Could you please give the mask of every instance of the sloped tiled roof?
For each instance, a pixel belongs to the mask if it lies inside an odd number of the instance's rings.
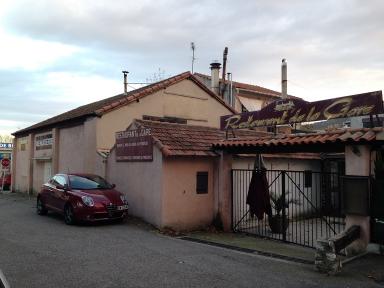
[[[244,137],[218,141],[213,144],[213,148],[229,148],[272,147],[281,147],[322,144],[366,144],[377,141],[384,143],[384,127],[377,127],[375,128],[342,129],[332,131],[306,134],[288,134],[270,135],[262,137]]]
[[[43,121],[21,130],[14,132],[13,135],[17,135],[26,134],[31,131],[54,127],[55,125],[69,121],[79,119],[83,119],[89,116],[100,116],[122,106],[127,105],[155,92],[166,88],[183,80],[188,79],[192,81],[227,108],[233,113],[237,112],[233,108],[228,105],[219,97],[198,80],[196,77],[189,72],[185,72],[180,74],[158,82],[135,90],[131,91],[126,94],[121,94],[95,102],[81,106],[77,108],[58,115]]]
[[[143,120],[139,120],[135,119],[134,123],[141,127],[150,128],[152,136],[154,139],[156,144],[165,156],[218,156],[212,149],[212,143],[225,139],[225,132],[217,128],[213,128],[202,126],[180,124]],[[270,133],[258,131],[239,130],[236,136],[251,136],[255,137],[268,135]]]
[[[271,97],[280,98],[281,96],[281,92],[276,91],[266,88],[257,85],[253,85],[234,81],[232,81],[232,85],[237,88],[240,89],[246,90]],[[204,78],[210,81],[211,77],[209,76],[204,74],[198,73],[193,73],[198,77]],[[288,97],[292,97],[296,98],[297,97],[291,96]],[[222,82],[222,79],[220,79],[220,82]],[[227,79],[225,83],[228,83]]]

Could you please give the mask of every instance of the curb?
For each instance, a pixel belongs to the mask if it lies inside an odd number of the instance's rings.
[[[179,239],[192,242],[200,243],[227,249],[246,253],[250,254],[254,254],[258,255],[277,259],[284,260],[297,263],[310,265],[314,265],[314,261],[282,255],[263,251],[248,248],[244,248],[215,242],[199,239],[194,238],[186,236],[178,237],[178,239]]]

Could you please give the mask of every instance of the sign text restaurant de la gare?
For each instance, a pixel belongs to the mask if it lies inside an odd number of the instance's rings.
[[[354,117],[358,116],[375,115],[384,113],[382,95],[382,90],[366,93],[313,102],[309,102],[299,99],[287,99],[275,101],[258,111],[247,112],[239,114],[223,116],[221,118],[221,129],[244,129],[263,126],[270,126],[287,124],[292,123],[308,122],[338,118]]]

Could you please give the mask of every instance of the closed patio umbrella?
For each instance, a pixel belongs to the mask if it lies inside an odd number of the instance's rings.
[[[269,186],[268,181],[266,175],[266,169],[261,155],[257,154],[248,191],[246,203],[249,205],[249,209],[251,217],[255,216],[261,221],[264,217],[264,213],[271,216],[272,212],[269,194]]]

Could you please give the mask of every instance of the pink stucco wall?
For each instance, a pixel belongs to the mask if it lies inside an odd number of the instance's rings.
[[[213,158],[205,158],[207,159],[193,157],[173,158],[168,157],[164,159],[163,166],[163,186],[162,209],[162,227],[171,227],[180,230],[188,230],[205,226],[211,224],[214,216],[213,170]],[[208,194],[196,194],[196,176],[199,171],[204,172],[208,172]]]
[[[371,170],[372,160],[370,146],[366,145],[355,146],[354,150],[352,146],[346,146],[345,153],[346,175],[365,176],[369,176],[372,172]],[[370,240],[370,216],[350,215],[349,213],[346,217],[346,228],[347,228],[353,225],[358,225],[361,229],[361,235],[360,239],[354,242],[349,246],[347,248],[347,253],[352,254],[363,252],[366,248]]]
[[[13,190],[17,192],[21,192],[26,193],[29,188],[28,184],[29,174],[29,167],[30,159],[29,161],[31,145],[30,140],[31,142],[31,137],[25,136],[27,137],[15,138],[15,144],[13,150],[13,160],[15,164],[13,165],[14,171],[13,170],[12,180]],[[21,145],[25,146],[25,150],[21,150]]]
[[[219,160],[215,162],[215,168],[217,171],[217,181],[215,181],[216,186],[215,187],[217,207],[217,212],[215,208],[215,213],[219,214],[222,222],[224,231],[231,232],[232,224],[232,202],[231,171],[233,163],[233,159],[232,155],[221,151]]]
[[[162,228],[168,227],[177,230],[188,230],[205,226],[211,224],[214,216],[213,169],[213,158],[195,158],[191,157],[180,158],[164,157],[155,145],[153,151],[153,162],[117,162],[115,159],[115,149],[112,150],[107,162],[107,178],[109,182],[116,184],[116,188],[127,196],[130,207],[130,214],[141,218],[157,227]],[[196,175],[198,171],[208,172],[208,194],[196,194]]]
[[[62,173],[73,172],[84,172],[84,160],[83,156],[85,151],[83,143],[85,138],[83,125],[79,125],[73,127],[60,129],[59,142],[59,151],[58,172]]]
[[[161,205],[163,173],[162,168],[162,153],[154,146],[153,157],[153,162],[117,162],[115,159],[115,149],[112,150],[108,158],[107,167],[107,180],[116,185],[116,189],[125,194],[129,203],[129,211],[130,215],[134,215],[143,219],[147,222],[159,227],[161,226]]]

